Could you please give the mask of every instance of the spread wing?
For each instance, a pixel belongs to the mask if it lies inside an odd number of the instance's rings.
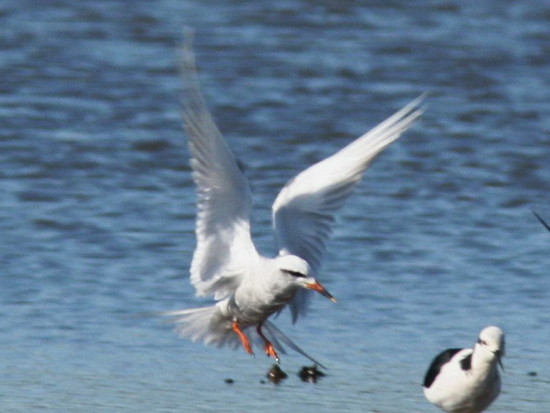
[[[300,256],[307,261],[316,273],[319,271],[327,240],[330,234],[335,212],[339,210],[362,177],[364,172],[375,157],[412,125],[422,112],[419,106],[423,99],[422,95],[383,122],[348,145],[335,154],[303,171],[287,183],[274,202],[272,209],[272,218],[280,254],[292,254]],[[290,305],[294,321],[305,311],[310,291],[300,290]]]
[[[248,261],[258,254],[251,240],[250,229],[250,220],[251,198],[248,181],[240,169],[235,157],[216,126],[201,93],[197,77],[194,55],[191,49],[191,37],[188,33],[184,47],[182,61],[182,74],[184,82],[183,113],[185,128],[188,136],[191,155],[191,165],[198,195],[198,207],[196,223],[196,235],[197,243],[191,266],[191,280],[198,296],[214,295],[215,299],[221,299],[232,293],[248,270]]]

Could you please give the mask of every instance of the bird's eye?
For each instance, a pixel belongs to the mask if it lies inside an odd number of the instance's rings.
[[[480,337],[477,341],[478,344],[483,345],[487,345],[486,341],[481,339]]]
[[[290,270],[282,270],[285,272],[290,275],[294,277],[303,278],[307,278],[307,276],[299,272]]]

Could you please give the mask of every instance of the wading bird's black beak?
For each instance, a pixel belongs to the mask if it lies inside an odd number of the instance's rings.
[[[504,369],[502,361],[502,352],[500,350],[496,350],[495,353],[498,363],[502,370],[504,371]]]
[[[335,303],[337,300],[322,286],[319,282],[315,281],[316,282],[305,284],[305,287],[312,290],[316,291],[331,301]]]

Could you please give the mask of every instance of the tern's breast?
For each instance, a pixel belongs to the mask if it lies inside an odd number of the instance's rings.
[[[275,276],[271,277],[247,277],[235,292],[231,305],[234,313],[240,323],[253,325],[258,324],[264,321],[273,314],[283,309],[292,299],[296,292],[296,287],[284,282],[284,278]]]

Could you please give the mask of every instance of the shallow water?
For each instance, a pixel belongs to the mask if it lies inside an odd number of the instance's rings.
[[[508,333],[503,392],[489,411],[550,412],[548,343],[550,339],[549,233],[534,219],[531,208],[550,221],[550,100],[549,96],[550,8],[543,2],[499,2],[419,1],[325,2],[283,0],[272,4],[249,1],[133,1],[40,2],[5,0],[0,5],[0,190],[0,258],[2,265],[0,296],[0,398],[3,411],[197,411],[436,412],[423,397],[420,384],[431,358],[446,347],[472,346],[481,327],[496,323]],[[321,279],[340,302],[315,299],[309,316],[292,327],[285,313],[275,323],[330,369],[316,385],[302,383],[295,374],[309,361],[294,353],[284,356],[281,367],[291,376],[278,386],[261,383],[271,363],[267,358],[181,341],[155,318],[135,318],[135,314],[206,305],[209,301],[196,298],[186,276],[194,244],[194,193],[180,121],[180,82],[177,60],[183,25],[195,28],[195,48],[206,98],[224,134],[247,169],[255,199],[254,236],[264,253],[273,253],[269,208],[280,187],[298,171],[330,154],[420,94],[428,90],[427,109],[422,121],[378,158],[341,215],[332,237]]]

